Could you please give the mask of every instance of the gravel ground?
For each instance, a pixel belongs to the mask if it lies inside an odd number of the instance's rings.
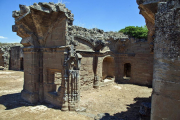
[[[112,83],[106,86],[102,87],[98,89],[92,89],[85,91],[81,91],[81,95],[80,106],[87,108],[86,112],[77,113],[75,112],[62,112],[58,109],[55,109],[52,105],[48,104],[42,105],[33,105],[25,101],[20,97],[20,93],[23,87],[23,71],[0,71],[0,120],[11,120],[9,119],[18,120],[45,120],[50,119],[57,120],[55,119],[62,120],[94,120],[94,117],[98,114],[107,113],[111,116],[114,116],[120,119],[121,118],[128,120],[138,120],[139,116],[139,109],[142,102],[150,101],[150,97],[152,92],[152,88],[145,87],[141,86],[126,84],[120,84]]]

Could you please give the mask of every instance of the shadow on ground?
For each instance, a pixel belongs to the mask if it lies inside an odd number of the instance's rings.
[[[139,112],[141,104],[141,103],[145,102],[149,102],[147,103],[151,102],[151,97],[147,98],[134,98],[135,103],[133,104],[127,105],[127,111],[119,113],[117,113],[111,116],[110,114],[109,116],[109,113],[98,114],[95,118],[95,120],[145,120],[150,120],[150,116],[143,117],[143,119],[142,118],[140,119],[140,115]]]
[[[59,109],[61,109],[57,107],[47,103],[42,103],[32,104],[26,101],[21,98],[21,93],[16,93],[12,94],[2,95],[0,98],[0,104],[4,105],[6,108],[5,110],[9,110],[14,109],[19,107],[28,106],[33,106],[42,105],[42,104],[49,108]]]
[[[145,87],[152,88],[152,85],[146,85],[134,83],[132,84],[133,83],[122,82],[118,82],[120,81],[114,83],[121,84],[127,84],[140,86]]]
[[[151,102],[151,97],[147,98],[134,98],[135,103],[133,104],[127,105],[127,111],[119,113],[113,114],[115,115],[110,116],[109,113],[98,114],[95,118],[95,120],[141,120],[139,119],[140,117],[139,112],[141,103],[144,102]],[[42,105],[42,103],[32,104],[28,102],[27,102],[21,98],[21,93],[13,93],[15,94],[10,94],[4,95],[0,97],[0,104],[4,105],[6,108],[6,110],[9,110],[14,109],[20,107],[27,106],[31,106]],[[59,108],[58,108],[52,105],[47,103],[43,103],[46,107],[56,109],[61,109]],[[149,117],[148,117],[144,119],[140,119],[143,120],[149,120]]]

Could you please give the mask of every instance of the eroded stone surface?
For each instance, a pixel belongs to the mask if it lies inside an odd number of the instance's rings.
[[[9,70],[7,69],[16,70],[20,70],[20,53],[22,58],[23,57],[22,54],[24,53],[20,52],[20,50],[22,46],[21,44],[17,43],[6,43],[1,45],[0,46],[0,65],[2,70]],[[15,61],[15,62],[13,65],[13,61]]]
[[[180,105],[179,100],[180,96],[179,95],[180,89],[179,85],[180,71],[180,61],[179,56],[180,50],[179,29],[180,29],[179,25],[179,21],[180,11],[179,12],[180,5],[179,0],[161,0],[151,1],[145,0],[143,1],[137,1],[140,5],[139,4],[140,8],[144,8],[143,13],[147,13],[148,15],[153,15],[155,32],[154,30],[155,35],[154,44],[154,61],[153,82],[152,107],[151,114],[151,119],[154,120],[164,119],[171,120],[171,119],[176,120],[180,119],[179,110]],[[146,10],[145,9],[149,9],[149,7],[147,7],[153,5],[151,4],[156,4],[156,9],[154,13],[152,14],[146,12]],[[146,14],[142,14],[145,18],[146,20]]]
[[[145,85],[152,85],[153,59],[153,54],[151,54],[150,44],[145,40],[130,38],[128,36],[121,33],[113,32],[105,32],[102,30],[96,28],[88,29],[76,26],[73,26],[73,14],[63,4],[45,3],[36,3],[31,6],[20,5],[20,11],[14,11],[13,16],[15,19],[15,24],[12,31],[17,32],[18,36],[23,37],[21,42],[24,46],[23,50],[24,56],[24,86],[20,96],[31,103],[41,102],[45,101],[55,105],[65,111],[67,110],[74,111],[79,107],[78,103],[80,99],[80,90],[86,90],[93,87],[96,88],[108,84],[103,80],[109,79],[109,83],[113,82],[138,84]]]

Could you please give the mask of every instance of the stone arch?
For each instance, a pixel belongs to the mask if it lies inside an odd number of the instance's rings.
[[[103,61],[102,65],[103,63],[102,68],[102,77],[103,79],[110,78],[114,78],[115,74],[115,67],[114,58],[112,56],[108,56],[103,59]]]

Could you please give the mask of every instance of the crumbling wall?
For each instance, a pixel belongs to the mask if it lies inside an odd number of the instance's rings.
[[[122,81],[124,69],[124,64],[128,62],[132,64],[132,76],[129,83],[135,83],[147,85],[151,83],[152,61],[152,56],[148,47],[149,43],[141,41],[131,42],[127,36],[121,33],[113,32],[105,32],[102,30],[96,28],[88,29],[72,25],[73,21],[73,15],[63,4],[45,3],[36,3],[31,6],[20,5],[20,11],[14,11],[13,16],[15,19],[15,24],[13,27],[13,31],[18,33],[16,34],[23,38],[21,42],[24,46],[23,50],[24,52],[24,86],[21,94],[22,98],[32,103],[47,101],[62,108],[62,110],[75,110],[79,101],[80,91],[79,93],[80,85],[84,87],[88,86],[97,88],[105,81],[103,81],[108,75],[103,75],[104,73],[108,74],[111,70],[111,77],[115,77],[115,81],[124,83]],[[103,62],[107,57],[111,57],[113,60],[111,64]],[[139,76],[138,75],[143,73],[143,75]],[[139,79],[136,82],[135,79]]]
[[[139,39],[129,38],[125,35],[121,33],[113,32],[105,32],[102,30],[96,28],[92,29],[88,29],[76,26],[75,27],[74,25],[72,30],[75,37],[74,39],[77,45],[76,47],[76,51],[78,51],[83,56],[80,77],[81,75],[81,83],[82,87],[92,87],[92,85],[94,81],[94,76],[97,74],[99,80],[99,84],[103,84],[103,80],[105,79],[105,75],[103,78],[103,71],[107,71],[103,69],[103,62],[104,58],[108,56],[108,55],[113,57],[114,61],[114,64],[110,67],[114,68],[114,78],[116,82],[125,83],[129,83],[152,86],[152,82],[153,62],[153,54],[151,54],[151,50],[149,42],[145,39]],[[127,63],[133,64],[132,69],[132,75],[130,80],[125,80],[123,79],[124,71],[124,64]],[[102,42],[104,44],[98,52],[96,49],[98,46],[98,42]],[[96,57],[98,63],[96,67],[94,61]],[[96,69],[97,72],[95,73],[95,67]]]
[[[21,46],[14,46],[16,47],[11,47],[10,56],[10,69],[13,70],[23,70],[21,65],[24,64],[20,62],[24,62],[20,60],[23,58],[23,55]]]
[[[4,61],[3,52],[4,51],[0,50],[0,66],[4,67]]]
[[[16,32],[22,39],[21,43],[23,44],[24,58],[24,84],[23,89],[21,93],[22,98],[32,103],[41,102],[45,101],[60,107],[65,111],[69,110],[73,111],[78,108],[77,104],[79,101],[79,75],[80,63],[82,56],[75,51],[75,45],[74,39],[71,28],[72,28],[73,16],[70,10],[67,9],[64,4],[44,3],[35,3],[30,6],[20,5],[20,11],[14,11],[13,16],[15,19],[15,25],[12,27],[14,32]]]
[[[4,70],[8,70],[10,68],[9,64],[10,56],[10,49],[11,45],[2,45],[4,46],[0,46],[1,52],[2,54],[1,59],[1,63],[4,68]]]
[[[171,0],[167,2],[158,3],[158,10],[156,14],[155,24],[156,30],[155,38],[154,59],[154,70],[153,85],[152,104],[151,119],[154,120],[159,119],[163,119],[176,120],[180,119],[180,108],[179,110],[180,104],[179,100],[180,96],[180,60],[180,34],[179,30],[180,30],[179,24],[180,16],[179,6],[180,6],[179,0]]]
[[[155,9],[154,15],[155,21],[154,20],[155,26],[154,53],[154,59],[153,80],[153,87],[152,100],[151,119],[154,120],[166,119],[169,120],[179,120],[180,118],[180,114],[179,116],[180,110],[179,111],[180,104],[179,100],[180,86],[179,82],[180,74],[180,61],[179,57],[180,51],[179,20],[180,16],[179,11],[180,5],[179,0],[163,0],[151,1],[145,0],[140,3],[144,8],[149,9],[152,4],[156,5],[154,6],[156,7],[151,7],[152,10]]]
[[[159,2],[163,2],[168,0],[136,0],[138,5],[139,5],[140,12],[138,13],[142,14],[145,19],[147,28],[148,28],[148,42],[151,49],[151,53],[155,52],[154,51],[154,46],[155,30],[155,14],[157,11],[157,3]]]
[[[115,59],[116,66],[119,66],[116,69],[116,81],[120,83],[128,83],[141,85],[145,85],[150,86],[152,85],[153,71],[153,54],[145,54],[141,53],[143,54],[130,54],[118,55]],[[124,64],[127,64],[125,63],[130,63],[131,65],[131,72],[130,79],[125,79],[124,76]]]
[[[21,46],[21,44],[17,43],[2,43],[2,45],[0,45],[0,67],[1,65],[4,69],[5,70],[11,69],[11,47],[17,46]],[[16,55],[15,57],[17,57]]]

